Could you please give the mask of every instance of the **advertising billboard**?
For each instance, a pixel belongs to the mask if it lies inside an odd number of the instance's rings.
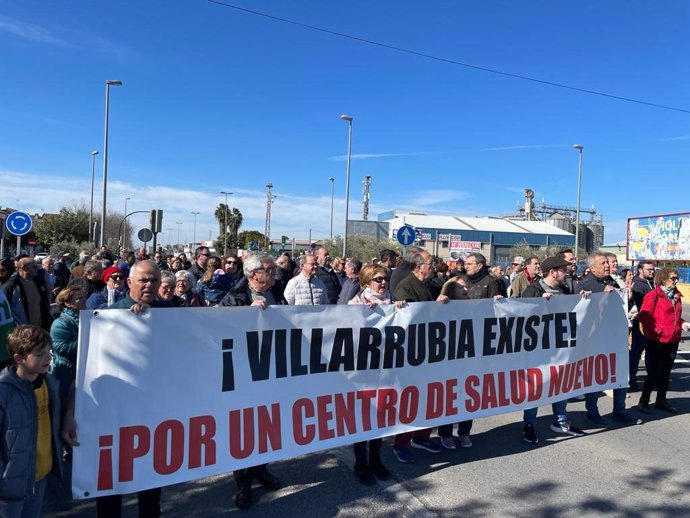
[[[627,259],[634,261],[646,260],[661,261],[690,261],[690,213],[670,214],[629,218],[627,228]]]

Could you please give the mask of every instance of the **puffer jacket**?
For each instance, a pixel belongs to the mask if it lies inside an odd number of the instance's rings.
[[[22,500],[33,491],[35,482],[37,429],[38,424],[36,399],[32,383],[16,376],[16,366],[12,365],[4,369],[0,375],[0,500]],[[59,433],[60,425],[59,399],[56,383],[50,374],[46,374],[44,379],[49,392],[49,409],[52,431],[53,468],[51,472],[61,480],[61,465],[58,455],[62,449]]]
[[[284,293],[284,297],[288,304],[293,305],[313,305],[328,304],[329,302],[326,291],[326,287],[318,277],[306,278],[304,274],[300,273],[288,281]]]
[[[76,376],[76,368],[79,320],[79,313],[73,309],[67,308],[63,308],[59,316],[52,324],[50,333],[53,343],[53,357],[50,371],[59,383],[59,391],[62,402],[66,403],[70,385]]]
[[[681,326],[684,321],[681,316],[682,312],[682,304],[681,300],[682,294],[676,289],[674,293],[674,299],[673,303],[658,285],[655,289],[647,293],[644,298],[638,316],[645,337],[650,340],[662,343],[676,344],[680,341],[682,330]]]

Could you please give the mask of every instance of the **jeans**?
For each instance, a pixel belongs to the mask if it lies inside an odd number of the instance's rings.
[[[553,421],[555,423],[561,423],[567,421],[567,412],[566,408],[567,404],[567,400],[564,400],[552,403]],[[523,412],[523,420],[525,425],[530,425],[534,426],[536,424],[538,407],[526,409]]]
[[[45,490],[47,485],[47,476],[35,483],[33,494],[25,496],[24,500],[12,501],[0,501],[0,515],[4,518],[40,518],[41,514]]]
[[[626,387],[613,389],[613,413],[618,414],[622,414],[626,413],[626,404],[625,402],[628,390],[627,386]],[[585,405],[587,414],[594,415],[599,415],[598,404],[599,391],[591,393],[585,394]]]

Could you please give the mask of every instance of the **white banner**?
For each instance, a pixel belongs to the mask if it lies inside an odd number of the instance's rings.
[[[366,306],[329,306],[154,309],[139,317],[125,310],[82,311],[79,342],[76,412],[81,446],[74,449],[73,494],[78,498],[130,492],[197,479],[245,467],[406,431],[519,410],[606,388],[627,386],[627,322],[618,297],[595,293],[588,301],[576,296],[495,301],[489,300],[410,304],[397,311],[392,305],[370,309]]]

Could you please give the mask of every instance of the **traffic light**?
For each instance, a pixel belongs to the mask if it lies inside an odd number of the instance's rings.
[[[151,210],[150,217],[150,228],[152,232],[157,233],[161,232],[162,228],[163,210],[153,209],[155,210]]]

